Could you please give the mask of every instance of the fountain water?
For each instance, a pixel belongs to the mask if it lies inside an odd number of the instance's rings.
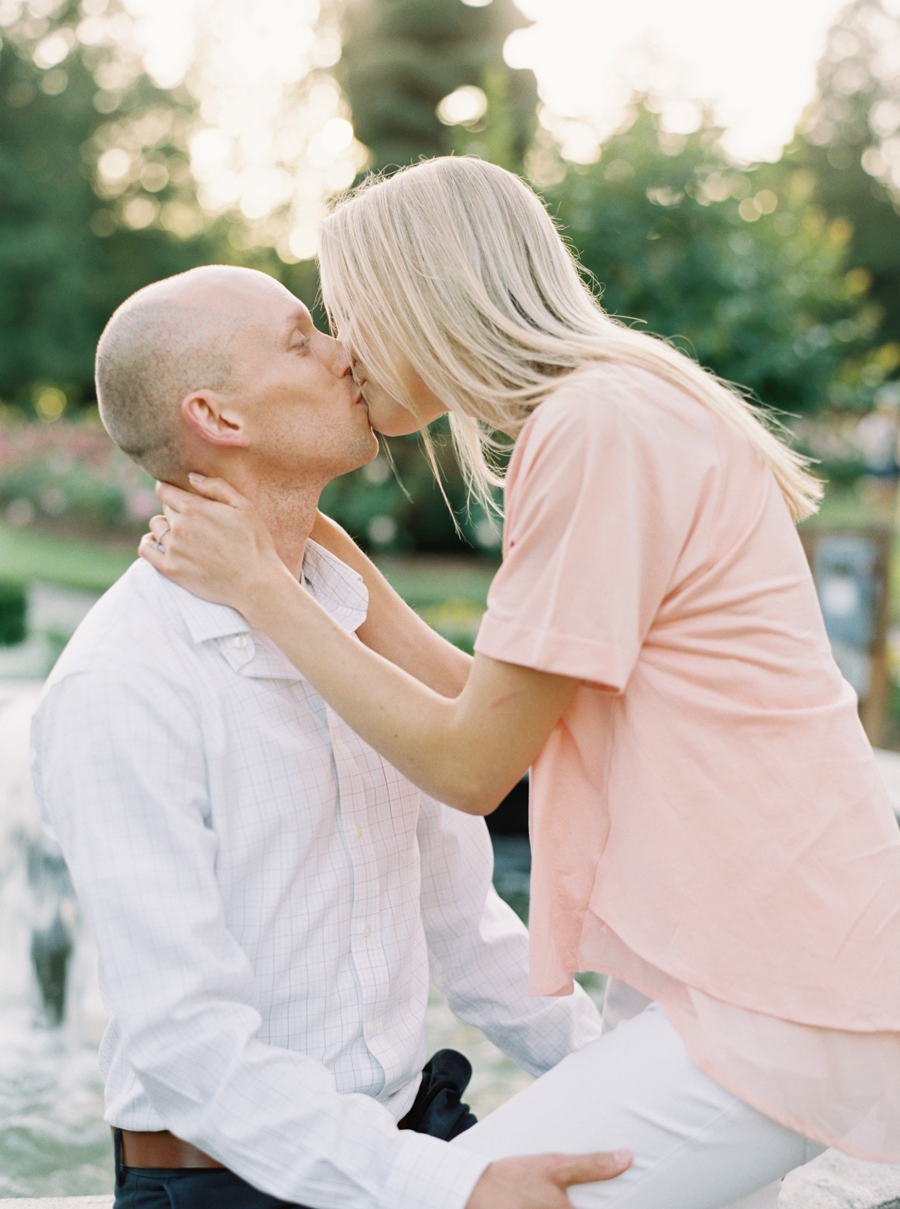
[[[105,1017],[97,988],[95,947],[78,909],[65,865],[56,845],[41,832],[31,786],[28,756],[28,732],[40,685],[4,685],[0,694],[0,1123],[0,1197],[84,1194],[107,1191],[113,1185],[109,1133],[102,1120],[102,1087],[95,1053]]]

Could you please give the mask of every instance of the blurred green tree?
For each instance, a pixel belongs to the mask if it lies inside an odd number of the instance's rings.
[[[462,149],[475,151],[513,170],[520,170],[536,126],[537,88],[532,71],[510,69],[503,60],[503,45],[510,32],[529,23],[510,0],[494,0],[475,6],[462,0],[345,0],[343,54],[335,72],[351,107],[356,137],[371,150],[371,168],[379,170]]]
[[[441,420],[430,426],[446,499],[436,484],[417,435],[381,440],[382,452],[374,462],[327,485],[320,506],[349,530],[366,548],[402,552],[414,551],[499,554],[500,536],[499,526],[478,506],[468,507],[463,481],[450,447],[449,434],[445,421]]]
[[[608,139],[596,164],[569,167],[559,183],[546,189],[547,199],[585,267],[603,287],[603,304],[613,315],[636,320],[650,332],[666,337],[722,377],[746,387],[768,405],[790,412],[816,410],[828,404],[869,406],[871,393],[860,376],[880,314],[867,298],[867,275],[846,271],[850,227],[844,219],[828,223],[822,210],[811,204],[814,180],[809,172],[764,165],[751,172],[737,170],[719,149],[719,131],[707,117],[694,134],[676,135],[664,131],[652,97],[635,100],[632,123]]]
[[[848,263],[864,268],[872,276],[871,295],[883,308],[885,334],[900,340],[900,53],[900,10],[879,0],[852,0],[831,28],[818,72],[818,96],[805,115],[797,137],[786,157],[786,164],[809,168],[815,175],[815,197],[831,217],[844,216],[853,226]]]
[[[120,5],[67,1],[54,7],[37,0],[8,0],[0,9],[0,319],[5,336],[0,346],[0,399],[52,421],[68,405],[92,397],[93,349],[110,312],[131,292],[150,281],[213,258],[213,244],[192,196],[185,137],[192,115],[190,98],[157,89],[142,70],[138,49],[129,39],[131,20]]]

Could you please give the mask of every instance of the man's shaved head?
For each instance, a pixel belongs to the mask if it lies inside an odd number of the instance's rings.
[[[279,290],[278,283],[257,271],[228,266],[205,266],[150,285],[129,298],[111,317],[99,341],[96,359],[96,389],[102,421],[115,443],[154,478],[171,480],[187,472],[183,451],[184,426],[181,414],[182,400],[194,390],[227,391],[232,386],[233,368],[229,344],[245,327],[249,317],[232,298],[232,286],[247,283],[249,274],[263,289],[267,283]]]

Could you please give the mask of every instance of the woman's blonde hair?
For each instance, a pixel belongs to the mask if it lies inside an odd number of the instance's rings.
[[[379,384],[415,412],[400,366],[404,361],[448,408],[455,447],[470,491],[485,504],[499,479],[491,457],[494,427],[515,436],[532,412],[569,373],[592,362],[625,364],[647,370],[697,398],[756,446],[776,478],[795,520],[814,512],[823,485],[808,473],[806,462],[762,422],[760,410],[665,341],[625,326],[606,314],[580,274],[575,260],[538,197],[514,175],[492,164],[468,157],[443,157],[405,168],[387,179],[371,178],[336,204],[321,226],[319,253],[322,293],[332,326]]]

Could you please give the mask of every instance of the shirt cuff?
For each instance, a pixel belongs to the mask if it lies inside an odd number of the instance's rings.
[[[408,1133],[385,1188],[384,1206],[393,1209],[464,1209],[479,1179],[491,1161],[488,1157],[470,1152],[441,1140],[420,1134]]]

